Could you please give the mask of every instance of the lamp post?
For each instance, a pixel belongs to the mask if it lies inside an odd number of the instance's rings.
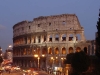
[[[61,58],[61,66],[63,69],[63,62],[64,58]]]
[[[34,57],[37,57],[38,61],[38,69],[39,71],[40,61],[40,55],[36,54],[35,53]],[[42,56],[43,57],[45,57],[44,53]]]
[[[40,62],[39,64],[40,60],[40,59],[39,55],[35,54],[37,55],[34,55],[34,57],[37,57],[38,61],[38,71],[39,69]]]
[[[54,63],[54,59],[55,58],[51,57],[52,63],[52,68],[53,70]]]

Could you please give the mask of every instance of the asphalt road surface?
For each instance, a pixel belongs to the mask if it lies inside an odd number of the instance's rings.
[[[0,75],[52,75],[50,74],[49,74],[44,71],[36,71],[38,72],[34,72],[29,74],[25,74],[22,72],[14,72],[8,73],[10,72],[4,72]]]
[[[7,73],[9,72],[4,72],[0,75],[23,75],[22,72],[15,72]]]

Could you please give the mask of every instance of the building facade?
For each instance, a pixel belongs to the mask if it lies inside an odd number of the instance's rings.
[[[84,49],[85,47],[87,50],[88,55],[89,53],[94,54],[94,44],[91,43],[91,41],[87,41],[84,34],[84,28],[81,26],[77,16],[74,14],[60,14],[62,15],[45,16],[41,16],[33,19],[33,21],[23,21],[18,23],[13,26],[13,63],[19,66],[24,67],[33,67],[46,68],[63,67],[64,65],[63,63],[66,58],[66,55],[73,52],[77,52]],[[92,47],[93,49],[93,53],[91,52]],[[38,55],[37,57],[35,56]]]

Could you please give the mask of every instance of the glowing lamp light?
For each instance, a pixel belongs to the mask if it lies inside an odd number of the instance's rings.
[[[9,45],[9,47],[12,47],[12,45]]]
[[[34,55],[34,57],[38,57],[38,55]]]

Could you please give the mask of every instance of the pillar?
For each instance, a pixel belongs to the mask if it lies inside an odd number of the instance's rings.
[[[83,31],[79,34],[81,34],[81,41],[85,41],[86,40],[84,35],[84,31]]]

